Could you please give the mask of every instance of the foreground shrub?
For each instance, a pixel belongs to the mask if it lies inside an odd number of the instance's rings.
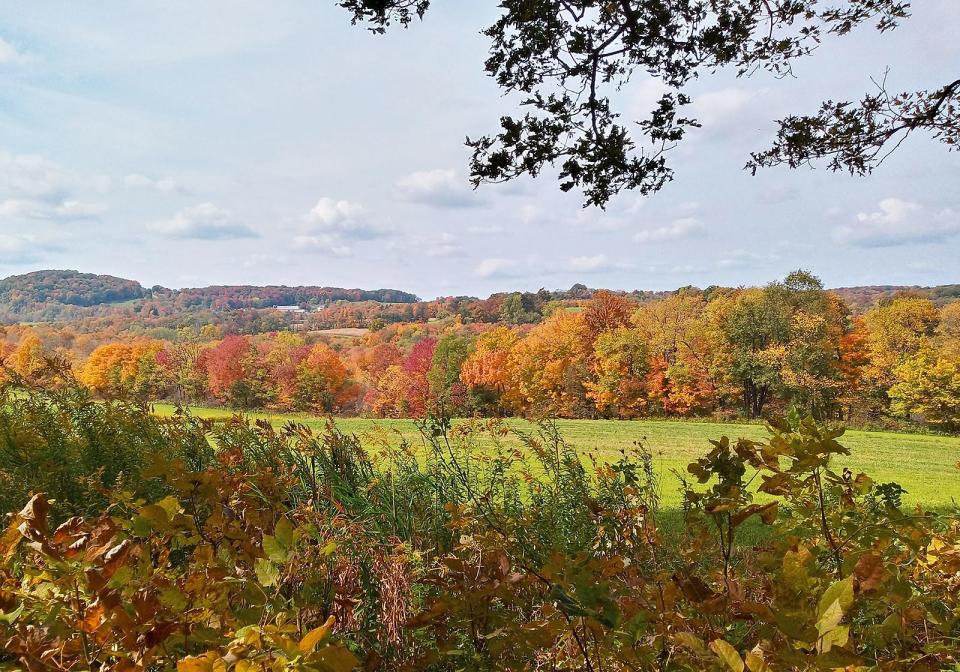
[[[683,511],[661,511],[658,480],[641,445],[609,462],[581,457],[548,422],[511,448],[506,427],[495,420],[451,426],[444,418],[421,423],[422,449],[376,437],[367,446],[330,424],[320,436],[295,423],[279,429],[241,419],[205,425],[182,415],[155,431],[146,409],[118,405],[147,429],[170,437],[170,451],[151,450],[149,465],[128,471],[113,492],[91,489],[105,499],[100,510],[48,525],[49,497],[39,492],[10,520],[0,543],[0,668],[36,670],[321,671],[364,670],[820,670],[944,670],[958,665],[960,629],[960,524],[956,515],[902,510],[902,489],[833,466],[848,453],[839,441],[842,433],[799,418],[772,427],[766,442],[720,440],[682,476]],[[75,419],[90,402],[81,396],[32,394],[26,402],[47,409],[24,417],[19,427]],[[216,458],[193,459],[206,452],[177,439],[200,436]],[[47,431],[53,441],[74,433]]]
[[[183,459],[186,468],[199,469],[211,460],[213,452],[207,438],[204,423],[188,417],[167,421],[151,415],[143,404],[121,400],[98,402],[83,388],[72,386],[24,390],[8,386],[0,392],[0,511],[18,510],[33,493],[44,492],[54,504],[53,517],[58,521],[73,515],[99,515],[109,504],[111,491],[129,489],[135,494],[147,497],[158,497],[161,493],[160,484],[143,476],[144,470],[157,459]]]

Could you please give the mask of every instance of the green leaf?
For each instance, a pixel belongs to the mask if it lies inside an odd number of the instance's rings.
[[[135,573],[134,568],[127,565],[125,565],[117,569],[117,570],[109,580],[108,585],[111,588],[117,590],[121,589],[128,584],[133,578]]]
[[[801,592],[807,589],[810,582],[809,569],[812,559],[812,555],[806,547],[802,546],[796,551],[792,551],[788,550],[785,554],[783,560],[783,578],[787,585],[796,591]]]
[[[139,515],[147,520],[153,525],[155,529],[165,529],[169,524],[169,517],[166,509],[160,505],[154,504],[144,506],[139,512]]]
[[[139,515],[135,515],[131,522],[131,532],[134,536],[142,538],[149,537],[153,530],[153,526],[149,520]]]
[[[274,535],[277,541],[282,548],[289,551],[293,546],[294,540],[294,529],[289,520],[285,517],[281,517],[275,526]]]
[[[11,625],[17,620],[22,613],[24,609],[24,605],[22,602],[19,607],[11,612],[8,613],[0,612],[0,621]]]
[[[269,559],[275,562],[282,563],[286,561],[289,554],[287,550],[276,537],[264,534],[262,542],[264,551]]]
[[[155,503],[166,512],[168,519],[173,519],[180,509],[180,503],[178,499],[171,495]]]
[[[821,637],[838,626],[844,615],[844,612],[838,600],[835,600],[827,609],[820,618],[816,625],[818,632]]]
[[[170,586],[161,589],[159,593],[159,599],[161,604],[175,612],[181,612],[187,607],[188,601],[182,592],[178,588]]]
[[[771,669],[760,654],[756,652],[758,649],[754,651],[747,652],[745,657],[747,668],[752,672],[771,672]]]
[[[255,573],[260,584],[265,587],[270,587],[275,585],[279,579],[280,573],[279,568],[269,560],[264,558],[258,558],[255,563]]]

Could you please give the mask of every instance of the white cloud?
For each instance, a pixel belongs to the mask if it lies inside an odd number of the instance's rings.
[[[449,233],[445,232],[434,236],[430,236],[424,239],[419,245],[427,257],[440,258],[449,258],[466,256],[466,251],[455,236]]]
[[[57,248],[30,234],[12,234],[0,233],[0,263],[14,265],[40,262],[46,252]]]
[[[38,218],[43,209],[34,202],[21,199],[7,199],[0,202],[0,218],[17,218],[21,217]]]
[[[349,201],[323,197],[317,203],[304,217],[309,229],[307,234],[313,236],[334,236],[341,239],[358,240],[371,240],[388,236],[390,232],[383,228],[375,226],[369,221],[368,214],[363,206]]]
[[[75,180],[64,172],[58,165],[39,155],[31,154],[14,154],[0,151],[0,192],[24,198],[46,200],[60,200],[65,197],[68,189]]]
[[[132,173],[125,176],[123,181],[125,188],[153,190],[161,192],[169,192],[174,191],[177,187],[175,180],[169,176],[158,178],[151,178],[142,174],[136,173]]]
[[[630,106],[631,115],[635,119],[647,119],[657,107],[662,96],[671,90],[658,78],[649,76],[632,84],[633,93],[631,97]]]
[[[83,176],[63,170],[59,165],[40,155],[34,154],[16,154],[0,151],[0,218],[24,218],[46,220],[73,220],[94,218],[106,211],[106,206],[81,199],[75,194],[92,191],[101,194],[110,189],[111,181],[107,176]]]
[[[325,234],[319,235],[306,235],[296,236],[293,241],[294,247],[298,251],[325,255],[335,257],[346,257],[351,256],[353,252],[352,248],[336,236]]]
[[[0,37],[0,65],[14,64],[21,61],[25,58],[23,54],[18,51],[12,44]]]
[[[174,238],[206,240],[227,240],[259,237],[257,233],[244,224],[236,220],[232,213],[211,203],[204,203],[182,210],[169,220],[152,224],[148,228],[154,231]]]
[[[394,259],[401,260],[406,264],[423,257],[440,259],[445,258],[460,258],[468,256],[467,250],[461,243],[458,237],[448,232],[440,232],[438,233],[413,233],[387,242],[380,247],[390,252]]]
[[[13,219],[22,218],[42,220],[62,220],[67,221],[85,219],[94,219],[107,210],[106,205],[72,200],[66,200],[59,203],[50,203],[40,200],[18,199],[14,198],[0,201],[0,219]]]
[[[307,214],[306,219],[310,222],[329,228],[337,228],[343,226],[347,222],[357,219],[363,214],[364,210],[362,206],[345,200],[337,200],[327,197],[322,197],[315,207]]]
[[[741,249],[737,249],[727,253],[715,262],[715,267],[720,270],[747,268],[779,261],[781,257],[775,253],[760,253],[753,251]]]
[[[293,239],[293,246],[296,251],[320,254],[333,257],[346,257],[354,255],[354,242],[375,240],[390,236],[393,232],[389,229],[375,225],[370,221],[369,214],[363,205],[345,200],[326,197],[322,197],[310,211],[302,217],[306,229]]]
[[[503,258],[487,258],[480,261],[474,271],[474,275],[480,278],[496,278],[513,277],[517,264],[514,260]]]
[[[481,206],[485,204],[485,199],[471,188],[467,181],[459,177],[454,169],[435,169],[414,172],[399,180],[396,185],[399,197],[406,201],[425,204],[437,207],[452,207],[457,208]]]
[[[484,224],[482,225],[473,225],[468,227],[467,231],[472,234],[481,235],[493,235],[501,233],[504,231],[504,227],[496,224]]]
[[[698,201],[682,201],[672,208],[673,212],[679,217],[683,217],[692,216],[699,211],[701,206]]]
[[[254,269],[266,267],[274,267],[286,265],[290,262],[286,257],[268,253],[256,253],[243,258],[240,263],[243,268],[250,269]]]
[[[95,218],[106,211],[107,207],[103,204],[83,202],[75,200],[65,200],[59,205],[53,211],[57,217],[65,219],[84,219]]]
[[[581,256],[571,257],[569,266],[571,270],[581,272],[596,272],[606,270],[609,266],[608,258],[604,253],[591,256]]]
[[[755,90],[750,90],[738,87],[729,87],[720,90],[703,93],[695,96],[690,106],[692,114],[703,126],[707,132],[718,127],[736,123],[742,120],[742,113],[744,109],[754,102],[756,98],[765,94],[767,89]]]
[[[885,247],[921,243],[937,242],[960,235],[960,212],[948,208],[937,211],[931,210],[918,203],[895,198],[886,198],[878,203],[879,210],[870,213],[862,212],[857,214],[854,223],[836,227],[833,231],[833,239],[840,243],[861,247]]]
[[[701,221],[693,217],[684,217],[675,220],[668,224],[663,226],[641,230],[634,235],[634,241],[640,243],[659,243],[687,238],[704,231],[704,226]]]

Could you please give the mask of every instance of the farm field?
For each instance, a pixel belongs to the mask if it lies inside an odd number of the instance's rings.
[[[850,430],[839,441],[853,453],[835,464],[837,469],[847,466],[856,471],[863,471],[879,482],[895,481],[908,491],[904,502],[934,508],[950,507],[954,500],[960,501],[960,437],[890,432]],[[584,455],[593,453],[602,461],[614,461],[621,450],[631,448],[634,442],[640,441],[654,454],[656,467],[661,476],[662,496],[668,505],[678,503],[677,482],[670,470],[685,471],[686,465],[710,449],[709,440],[722,437],[760,439],[766,436],[764,425],[665,420],[557,420],[557,425],[567,441]],[[413,420],[351,418],[336,418],[340,430],[361,436],[391,436],[395,444],[404,438],[413,445],[420,445],[421,439]],[[320,431],[326,421],[323,417],[298,414],[250,413],[249,418],[268,420],[277,427],[293,419]],[[223,408],[191,407],[190,412],[199,417],[230,417],[234,413]],[[512,428],[524,433],[537,428],[529,421],[511,419],[506,422]],[[173,405],[158,403],[152,407],[157,415],[171,415],[175,410]],[[506,442],[520,446],[520,441],[511,435]]]

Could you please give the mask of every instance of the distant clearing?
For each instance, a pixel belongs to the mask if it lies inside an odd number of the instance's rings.
[[[833,466],[840,471],[844,465],[866,473],[878,482],[896,481],[907,490],[906,503],[940,508],[949,507],[954,500],[960,500],[960,437],[886,432],[850,430],[839,441],[853,452],[849,457],[839,456]],[[764,425],[662,420],[558,420],[557,425],[566,440],[584,454],[594,454],[602,461],[615,461],[620,451],[631,448],[636,441],[642,442],[654,455],[656,468],[662,479],[662,493],[666,502],[676,505],[678,482],[671,471],[685,472],[687,464],[706,453],[711,447],[708,440],[723,437],[761,439],[767,435]],[[368,438],[375,434],[388,437],[393,444],[405,439],[416,447],[422,444],[414,420],[354,418],[336,418],[336,424],[344,431]],[[321,432],[326,420],[316,416],[297,414],[250,413],[249,418],[266,419],[277,427],[293,419]],[[194,406],[190,412],[200,417],[231,417],[230,410]],[[524,420],[512,419],[507,421],[512,428],[528,432],[537,429],[534,424]],[[156,403],[155,412],[161,415],[171,415],[174,406]],[[514,436],[506,440],[507,445],[520,445]]]
[[[311,333],[316,334],[325,335],[338,338],[360,338],[369,333],[369,329],[365,328],[336,328],[334,329],[328,329],[312,331]]]

